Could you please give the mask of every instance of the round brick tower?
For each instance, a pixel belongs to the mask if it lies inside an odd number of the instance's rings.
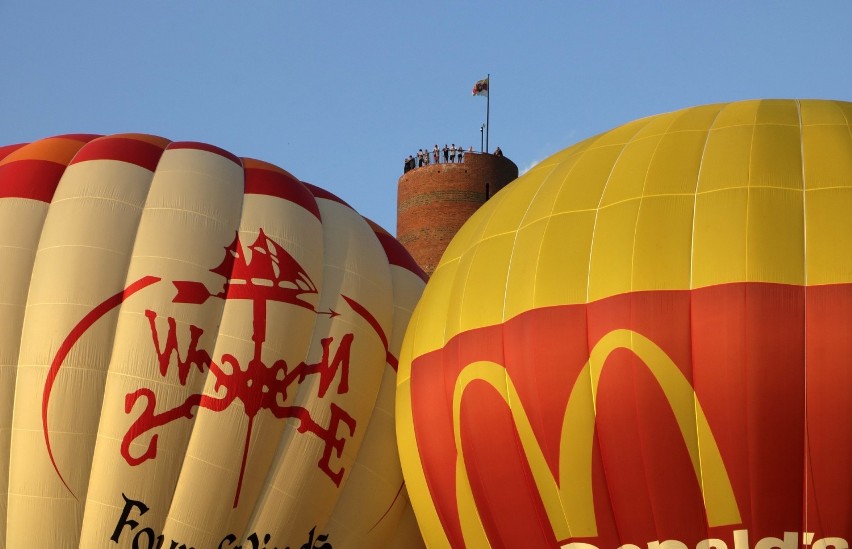
[[[518,167],[506,157],[483,153],[465,153],[463,163],[431,164],[409,170],[398,181],[397,237],[424,271],[431,276],[449,242],[464,223],[491,196],[518,177]]]

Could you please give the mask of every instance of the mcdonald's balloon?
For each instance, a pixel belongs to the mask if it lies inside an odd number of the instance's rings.
[[[852,136],[852,103],[822,100],[764,100],[702,106],[642,119],[586,140],[548,158],[492,198],[458,233],[432,276],[409,324],[400,361],[397,402],[398,436],[405,480],[429,548],[700,549],[847,549],[852,539]]]
[[[394,432],[394,398],[397,358],[404,328],[425,283],[423,275],[398,242],[329,193],[301,182],[275,165],[237,157],[213,146],[135,134],[110,136],[68,135],[0,149],[0,464],[0,548],[313,549],[422,546],[403,485]]]

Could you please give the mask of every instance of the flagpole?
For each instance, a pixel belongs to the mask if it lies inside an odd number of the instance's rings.
[[[490,82],[490,73],[488,73],[486,81],[487,83],[487,92],[486,96],[487,100],[486,119],[486,143],[485,152],[488,153],[489,151],[489,146],[488,137],[490,129],[489,119],[490,111],[490,95],[491,91]]]

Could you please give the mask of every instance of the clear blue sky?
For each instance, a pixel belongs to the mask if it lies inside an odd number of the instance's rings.
[[[277,164],[300,178],[332,191],[389,230],[395,230],[396,186],[406,156],[421,147],[454,143],[478,148],[486,101],[470,95],[474,81],[492,74],[490,149],[499,146],[522,169],[582,139],[637,118],[704,103],[771,97],[852,99],[852,0],[816,1],[640,1],[420,2],[386,1],[312,2],[304,0],[104,0],[92,1],[0,0],[0,144],[24,142],[62,133],[146,132],[177,140],[197,140]]]

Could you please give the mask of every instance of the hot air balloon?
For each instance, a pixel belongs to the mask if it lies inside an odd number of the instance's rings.
[[[546,159],[497,194],[467,222],[447,249],[411,319],[403,346],[398,379],[397,422],[403,471],[416,516],[430,548],[559,547],[566,549],[760,549],[800,547],[846,549],[852,539],[852,264],[852,103],[823,100],[756,100],[695,107],[638,120],[574,145]]]
[[[394,399],[397,358],[405,325],[425,283],[423,275],[397,241],[330,193],[301,181],[278,167],[201,143],[173,142],[146,134],[68,135],[0,149],[0,472],[0,548],[99,548],[103,547],[259,549],[418,546],[423,544],[407,505],[394,434]]]

